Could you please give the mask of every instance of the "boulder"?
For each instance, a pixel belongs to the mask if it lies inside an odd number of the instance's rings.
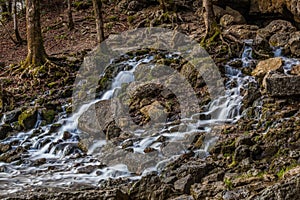
[[[293,75],[296,75],[300,76],[300,65],[297,65],[293,67],[290,73]]]
[[[250,10],[256,12],[260,12],[261,14],[274,15],[280,15],[284,17],[287,17],[294,20],[299,23],[300,21],[300,11],[299,6],[300,8],[300,2],[297,0],[250,0],[251,7]]]
[[[79,129],[87,133],[92,134],[99,134],[99,138],[101,133],[106,129],[113,120],[113,115],[111,105],[111,101],[109,100],[104,100],[96,103],[90,106],[87,111],[86,111],[82,114],[78,120],[78,125]]]
[[[291,33],[291,37],[288,42],[288,45],[290,49],[292,55],[299,57],[300,55],[300,32],[298,32],[300,31],[296,32],[292,34]]]
[[[288,42],[290,38],[290,35],[297,30],[290,22],[283,20],[274,20],[264,28],[258,30],[254,41],[254,45],[259,47],[260,49],[267,50],[271,50],[270,47],[284,47],[288,45]]]
[[[223,192],[225,189],[225,185],[223,181],[217,181],[217,182],[202,184],[204,183],[199,183],[192,185],[191,189],[191,193],[194,199],[197,200],[210,199],[210,197],[214,197],[215,196],[219,193]]]
[[[217,6],[213,6],[213,8],[215,15],[219,20],[220,18],[220,24],[225,27],[229,25],[238,24],[246,24],[246,21],[242,14],[239,11],[235,10],[228,6],[224,9],[221,7]]]
[[[137,182],[132,187],[129,192],[131,200],[132,199],[137,199],[144,200],[149,199],[162,200],[170,198],[176,194],[175,191],[171,185],[163,183],[158,176],[151,174],[148,175],[143,177]]]
[[[264,82],[264,86],[266,90],[267,93],[271,96],[277,97],[294,96],[300,95],[300,76],[295,75],[293,76],[288,76],[284,74],[276,73],[270,73],[265,77]]]
[[[233,25],[224,30],[224,34],[226,34],[234,36],[236,39],[241,40],[250,39],[254,39],[256,35],[256,33],[259,28],[258,26],[254,25]]]
[[[25,129],[26,130],[34,128],[35,125],[37,120],[38,114],[37,110],[34,108],[30,108],[24,111],[19,115],[18,120],[19,125]]]
[[[258,78],[263,78],[268,72],[277,70],[282,66],[283,62],[281,58],[277,57],[276,58],[272,58],[265,60],[259,62],[256,67],[252,72],[252,76],[254,76]]]

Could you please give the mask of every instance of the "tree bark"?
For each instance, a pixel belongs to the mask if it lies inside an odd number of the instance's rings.
[[[102,4],[101,0],[93,0],[93,4],[95,17],[96,24],[97,36],[97,42],[100,43],[105,40],[104,33],[103,17],[102,14]]]
[[[72,5],[72,0],[67,0],[67,5],[68,9],[67,7],[68,13],[68,26],[69,30],[75,29],[74,28],[74,23],[72,15],[72,10],[71,3]]]
[[[214,13],[213,8],[212,0],[203,0],[203,5],[202,3],[203,10],[203,14],[206,30],[205,36],[204,40],[208,38],[211,38],[215,36],[220,33],[220,31],[217,24]]]
[[[17,0],[13,0],[13,4],[12,11],[14,26],[14,31],[17,43],[20,44],[24,43],[23,42],[23,39],[21,37],[19,33],[18,26],[17,11]]]
[[[47,59],[47,57],[43,43],[42,34],[41,35],[40,14],[40,0],[26,0],[26,12],[27,34],[27,44],[28,52],[27,57],[24,63],[25,67],[32,66],[39,66],[45,63]]]

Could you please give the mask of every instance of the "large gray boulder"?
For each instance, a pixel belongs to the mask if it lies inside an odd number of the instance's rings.
[[[296,96],[300,95],[300,76],[294,75],[288,76],[284,74],[276,73],[269,73],[264,79],[264,86],[266,90],[266,91],[270,96],[279,97],[292,96]]]

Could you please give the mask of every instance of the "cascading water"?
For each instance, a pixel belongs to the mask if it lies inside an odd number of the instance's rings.
[[[142,63],[148,63],[153,60],[153,56],[146,56],[138,61],[134,58],[123,62],[132,66],[131,70],[119,72],[112,82],[110,90],[103,94],[101,99],[98,99],[84,105],[74,114],[67,119],[65,113],[61,113],[61,118],[56,124],[62,124],[62,127],[51,125],[40,127],[38,122],[35,129],[28,132],[22,132],[6,139],[0,142],[6,144],[13,144],[12,148],[22,148],[26,149],[22,155],[22,162],[16,161],[9,163],[4,163],[0,162],[0,190],[6,193],[11,193],[27,187],[39,186],[48,187],[66,187],[80,185],[89,185],[96,186],[100,180],[111,178],[124,177],[139,178],[141,174],[150,171],[161,169],[167,161],[176,155],[166,152],[162,152],[163,159],[159,161],[156,166],[151,166],[139,174],[132,173],[124,163],[118,163],[108,166],[101,162],[101,156],[106,157],[104,149],[101,155],[92,154],[96,148],[101,148],[108,143],[104,140],[100,140],[89,148],[88,154],[84,156],[79,147],[79,138],[81,133],[78,129],[78,119],[90,106],[101,100],[110,99],[113,95],[116,89],[121,87],[123,83],[128,83],[134,81],[134,77],[133,73],[136,67]],[[226,74],[227,78],[225,95],[211,102],[207,107],[207,112],[201,113],[211,117],[207,120],[196,120],[192,117],[187,119],[181,119],[182,123],[178,125],[169,125],[157,135],[151,135],[143,134],[146,130],[142,130],[133,134],[141,138],[132,144],[134,154],[142,154],[145,148],[150,147],[156,149],[160,149],[160,143],[156,142],[161,135],[171,140],[184,140],[186,136],[199,131],[201,126],[201,131],[205,132],[209,132],[214,124],[225,122],[236,122],[241,116],[242,98],[241,90],[246,88],[248,83],[254,81],[252,77],[243,75],[241,71],[226,64]],[[247,42],[241,59],[245,68],[252,59],[252,51],[250,46]],[[215,137],[211,137],[201,151],[207,152],[209,148],[218,139]],[[175,126],[177,131],[165,131],[174,129]],[[179,128],[184,125],[184,129]]]

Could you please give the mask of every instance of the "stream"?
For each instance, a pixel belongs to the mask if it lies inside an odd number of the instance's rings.
[[[65,112],[61,113],[60,118],[55,124],[63,124],[57,130],[53,130],[53,125],[40,126],[41,119],[39,115],[35,128],[27,132],[21,132],[4,140],[0,141],[3,144],[13,144],[11,148],[18,148],[23,147],[28,150],[22,154],[21,160],[5,163],[0,162],[0,189],[2,194],[9,193],[13,193],[27,188],[36,187],[65,187],[90,186],[95,187],[103,180],[111,178],[118,178],[127,177],[134,180],[152,171],[156,171],[159,173],[168,162],[184,153],[185,147],[170,153],[161,151],[161,143],[158,139],[162,136],[168,138],[168,140],[180,143],[188,137],[193,137],[195,133],[203,132],[209,135],[215,125],[227,123],[235,123],[243,116],[242,103],[244,91],[247,90],[249,83],[255,83],[255,79],[250,76],[244,75],[241,70],[233,67],[228,64],[225,67],[226,85],[225,95],[213,100],[205,107],[205,111],[197,114],[189,118],[181,119],[181,124],[174,124],[170,123],[157,134],[146,134],[148,130],[140,130],[133,133],[134,136],[140,138],[131,145],[133,152],[126,152],[126,155],[116,153],[120,147],[111,147],[105,139],[96,141],[93,145],[89,147],[87,154],[84,154],[78,146],[82,132],[78,128],[78,119],[89,107],[100,101],[109,99],[113,97],[115,91],[122,86],[122,84],[134,81],[134,70],[141,64],[147,64],[152,65],[153,56],[149,55],[144,55],[142,59],[137,60],[132,58],[121,62],[131,66],[130,70],[122,71],[114,78],[110,89],[103,94],[101,98],[90,102],[84,105],[75,113],[69,118]],[[248,67],[253,60],[252,55],[251,42],[246,41],[244,51],[241,58],[235,59],[243,62],[242,68]],[[207,156],[210,148],[214,145],[218,138],[215,134],[206,138],[204,146],[194,152],[199,156]],[[144,151],[147,146],[157,150],[158,155],[144,163],[148,163],[142,167],[133,162],[134,160],[138,162],[145,159]],[[294,59],[283,58],[285,63],[284,69],[288,72],[294,64],[300,62]],[[200,120],[196,118],[201,114],[211,116],[210,119]],[[120,156],[127,156],[127,164],[116,158]],[[275,56],[280,56],[280,50],[276,50]],[[107,158],[114,152],[114,158]],[[174,129],[177,131],[165,131]],[[66,137],[66,133],[72,134]],[[180,129],[181,125],[186,128]],[[112,162],[102,162],[108,160]]]

